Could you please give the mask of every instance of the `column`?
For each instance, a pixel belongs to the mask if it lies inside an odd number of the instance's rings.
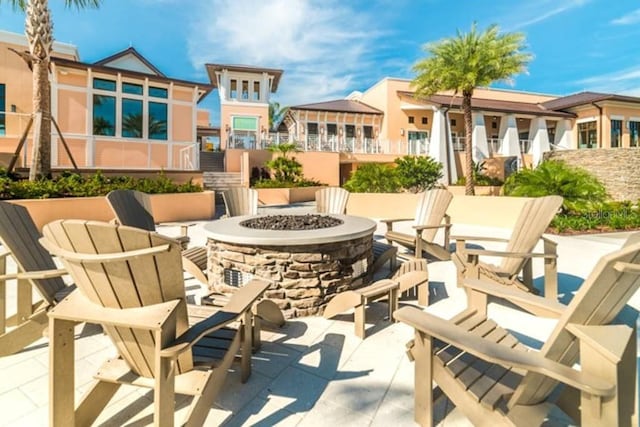
[[[479,163],[484,159],[490,157],[484,119],[484,115],[481,113],[473,113],[472,118],[473,122],[472,137],[472,155],[474,162]]]
[[[445,184],[451,184],[448,182],[449,172],[449,163],[452,167],[452,171],[451,175],[454,183],[456,179],[455,162],[453,155],[451,144],[447,144],[447,140],[450,140],[450,131],[446,117],[442,110],[434,110],[429,147],[429,156],[443,165],[443,177],[440,181]],[[449,157],[449,161],[447,161],[447,157]]]
[[[519,137],[515,115],[511,114],[506,116],[501,120],[499,137],[501,141],[501,147],[500,154],[503,156],[520,156]]]
[[[530,150],[529,150],[532,155],[532,164],[534,168],[542,161],[544,152],[550,151],[550,147],[545,117],[538,117],[531,120],[530,130],[529,133],[531,141]]]
[[[559,148],[566,149],[570,149],[573,147],[572,134],[572,125],[571,120],[567,119],[562,119],[557,121],[554,140],[554,144]]]

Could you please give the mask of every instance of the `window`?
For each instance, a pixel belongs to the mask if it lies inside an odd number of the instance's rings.
[[[355,136],[355,126],[353,125],[345,125],[345,133],[347,138],[354,138]]]
[[[415,120],[414,116],[409,116],[408,119],[408,123],[410,124],[412,124],[416,121]]]
[[[491,123],[491,128],[493,129],[497,129],[497,121],[496,123],[495,121]]]
[[[424,125],[428,124],[428,117],[422,117],[421,119],[421,123]]]
[[[629,121],[629,123],[630,147],[639,147],[640,145],[640,121]],[[0,103],[0,107],[1,109],[1,105]]]
[[[6,109],[6,88],[5,84],[0,84],[0,136],[6,136],[6,113],[5,115]]]
[[[115,97],[103,95],[93,94],[93,135],[115,136]]]
[[[597,148],[598,143],[597,138],[597,125],[596,121],[588,121],[590,122],[578,123],[578,148]]]
[[[371,126],[363,126],[363,130],[364,138],[369,139],[373,138],[373,127]]]
[[[335,124],[327,124],[327,135],[329,136],[333,136],[337,135],[337,125]]]
[[[142,95],[143,93],[143,89],[142,85],[130,83],[123,82],[122,85],[122,92],[125,93],[129,94]]]
[[[242,83],[242,99],[244,100],[248,100],[249,98],[249,83],[247,80],[243,80]]]
[[[93,88],[96,89],[108,91],[115,91],[116,89],[116,82],[111,80],[104,79],[98,78],[94,78],[93,81]]]
[[[259,101],[260,99],[260,82],[253,82],[253,95],[252,99],[256,101]]]
[[[456,119],[450,119],[450,126],[455,127],[456,125]]]
[[[307,133],[310,135],[317,135],[318,133],[318,124],[316,123],[307,123]]]
[[[168,90],[165,88],[155,87],[151,87],[150,85],[149,90],[149,96],[151,97],[168,99]]]
[[[149,102],[148,107],[148,138],[156,140],[167,140],[167,103]]]
[[[253,149],[256,147],[258,126],[258,119],[255,117],[248,117],[241,116],[237,117],[233,117],[232,124],[232,147],[237,148],[248,148]]]
[[[622,133],[622,120],[611,120],[611,148],[616,148],[621,147]]]
[[[139,138],[143,138],[143,104],[141,100],[122,98],[122,137]]]
[[[230,89],[229,98],[232,99],[236,99],[237,97],[237,80],[233,79],[231,80],[230,81]]]

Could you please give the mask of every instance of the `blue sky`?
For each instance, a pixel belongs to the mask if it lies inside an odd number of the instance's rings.
[[[495,22],[504,31],[520,31],[525,34],[529,50],[534,56],[526,74],[517,76],[513,85],[497,84],[493,86],[561,95],[590,90],[640,95],[640,2],[633,0],[354,0],[105,0],[99,10],[64,9],[60,0],[50,0],[56,39],[77,45],[82,61],[93,62],[132,45],[169,77],[208,82],[203,63],[230,63],[282,68],[285,72],[275,99],[283,105],[294,105],[343,97],[355,90],[364,90],[385,76],[412,78],[411,65],[423,56],[422,45],[455,35],[457,29],[467,31],[475,20],[481,29]],[[24,14],[13,11],[6,0],[0,3],[0,29],[17,32],[24,32]],[[217,95],[214,91],[201,105],[212,110],[212,122],[217,120]]]

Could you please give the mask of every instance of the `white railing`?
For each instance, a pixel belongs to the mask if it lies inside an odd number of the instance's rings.
[[[523,153],[528,153],[531,145],[531,140],[525,139],[520,139],[519,142],[520,148],[520,152]]]
[[[198,143],[195,143],[181,149],[180,149],[179,153],[180,169],[185,170],[192,170],[199,169],[199,156],[200,152]]]
[[[456,151],[464,151],[465,149],[466,138],[464,137],[454,137],[453,139],[452,137],[452,142],[453,150]]]
[[[501,140],[497,138],[488,138],[487,141],[489,152],[491,155],[500,153],[501,147]]]
[[[408,154],[413,155],[424,155],[428,153],[429,145],[429,139],[418,139],[416,140],[412,140],[408,141]]]

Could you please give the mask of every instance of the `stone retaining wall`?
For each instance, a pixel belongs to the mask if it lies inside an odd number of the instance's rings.
[[[225,282],[225,270],[228,279],[231,274],[241,278],[241,285],[247,282],[253,277],[265,279],[273,283],[264,296],[275,302],[283,311],[286,318],[321,314],[325,306],[334,295],[345,290],[358,288],[365,284],[367,267],[372,264],[372,237],[368,236],[344,242],[290,246],[234,245],[210,239],[208,240],[210,268],[209,274],[210,284],[214,291],[226,293],[232,292],[237,288]]]
[[[616,200],[630,200],[634,201],[640,199],[640,148],[614,148],[612,149],[591,149],[569,150],[557,150],[545,153],[545,159],[561,160],[570,165],[582,167],[590,172],[603,183],[610,197]]]

